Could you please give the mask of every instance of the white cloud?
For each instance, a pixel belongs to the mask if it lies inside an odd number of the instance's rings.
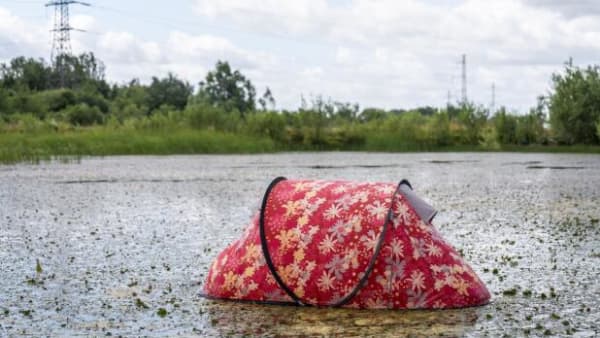
[[[217,60],[227,60],[234,67],[243,69],[245,74],[254,80],[262,74],[256,70],[266,68],[275,64],[278,60],[273,55],[259,51],[250,51],[236,46],[230,41],[224,38],[208,34],[194,35],[179,31],[171,31],[164,42],[144,40],[128,32],[110,32],[100,35],[94,48],[90,48],[108,65],[107,69],[108,77],[119,82],[127,81],[133,78],[138,78],[143,81],[147,81],[153,76],[164,76],[170,71],[193,84],[196,84],[204,78],[207,72],[213,68]]]
[[[153,76],[163,76],[171,71],[194,84],[203,79],[207,71],[213,67],[217,60],[227,60],[235,67],[260,77],[259,69],[275,65],[278,61],[274,55],[257,50],[247,50],[236,46],[226,38],[208,34],[191,34],[175,30],[170,31],[164,41],[141,37],[130,32],[109,30],[102,32],[104,27],[92,16],[79,14],[71,16],[71,26],[84,30],[88,33],[71,32],[72,51],[76,54],[92,50],[106,65],[107,76],[110,81],[123,82],[136,78],[146,82]],[[40,24],[27,22],[0,6],[0,62],[4,62],[15,56],[23,55],[48,59],[51,47],[49,29],[53,28],[51,20]]]
[[[92,16],[88,15],[78,14],[70,17],[70,22],[71,26],[77,29],[86,31],[88,30],[92,30],[96,28],[97,28],[97,23],[96,19]]]
[[[226,60],[246,70],[253,70],[277,61],[273,55],[257,50],[250,51],[237,46],[227,39],[212,35],[194,35],[178,31],[174,31],[170,33],[166,43],[166,56],[169,62],[176,63],[181,61],[207,65],[208,64],[213,65],[218,60]]]
[[[552,5],[513,0],[495,1],[467,0],[454,5],[408,0],[356,0],[337,5],[324,1],[269,2],[233,0],[196,0],[196,11],[199,15],[219,21],[231,22],[239,28],[259,34],[269,34],[275,26],[278,34],[295,38],[300,37],[331,45],[334,51],[329,64],[325,58],[318,66],[324,69],[333,68],[319,76],[319,81],[311,82],[317,87],[301,88],[303,82],[293,81],[300,92],[308,91],[343,94],[342,100],[358,100],[364,104],[390,107],[423,104],[443,104],[448,89],[456,93],[459,82],[454,80],[460,71],[457,63],[462,52],[467,54],[470,98],[483,103],[489,102],[491,83],[497,82],[497,90],[506,100],[501,104],[512,105],[524,111],[535,102],[536,96],[546,92],[551,72],[560,70],[562,62],[572,56],[581,63],[594,62],[600,50],[600,19],[589,15],[565,16],[564,12],[569,10],[582,12],[592,6],[600,12],[600,8],[589,1],[586,6],[567,6],[551,0]],[[306,76],[306,66],[296,71]]]
[[[241,54],[241,50],[233,45],[231,42],[223,38],[207,35],[192,35],[176,31],[170,34],[167,42],[167,46],[170,54],[174,54],[174,57],[179,57],[191,59],[214,57],[215,55],[226,56],[229,54]]]
[[[460,87],[460,55],[466,52],[468,64],[469,97],[476,102],[489,103],[491,82],[496,82],[498,102],[524,111],[535,102],[536,96],[547,91],[551,72],[560,70],[563,62],[572,56],[578,65],[596,62],[600,47],[600,5],[590,1],[573,2],[530,0],[427,2],[412,0],[354,0],[339,2],[320,0],[279,1],[271,0],[195,0],[192,12],[211,28],[198,33],[172,27],[159,37],[123,28],[107,28],[89,14],[72,16],[72,25],[87,30],[89,34],[73,33],[73,51],[93,50],[106,64],[109,79],[120,82],[135,78],[147,80],[152,76],[163,76],[170,70],[195,84],[212,68],[217,60],[227,60],[254,82],[260,94],[266,85],[271,87],[280,107],[295,108],[300,104],[299,95],[320,94],[338,100],[358,102],[363,106],[376,106],[388,108],[422,105],[444,105],[448,89],[455,99]],[[48,22],[33,24],[0,7],[0,59],[21,55],[42,56],[49,54]]]
[[[600,14],[600,3],[596,0],[578,0],[574,1],[556,0],[525,0],[525,3],[534,6],[551,10],[570,18],[573,17],[592,16]]]
[[[344,47],[337,47],[335,59],[340,64],[351,64],[354,60],[354,56],[351,50],[351,49]]]
[[[273,32],[278,32],[283,29],[290,32],[301,33],[307,31],[311,31],[315,32],[318,26],[325,25],[328,18],[327,15],[330,8],[325,0],[300,0],[290,1],[268,0],[232,0],[228,1],[196,1],[195,11],[200,15],[215,19],[219,19],[223,17],[227,17],[250,26]]]
[[[97,45],[99,52],[103,54],[105,61],[109,62],[124,63],[144,63],[148,62],[155,63],[161,63],[162,59],[161,54],[161,49],[157,42],[145,41],[128,32],[107,32],[98,39]]]
[[[323,74],[323,69],[320,67],[307,67],[309,68],[304,68],[301,72],[301,73],[306,79],[315,80],[319,80],[319,79]]]
[[[40,57],[49,52],[50,48],[48,37],[48,27],[32,25],[24,20],[13,14],[7,9],[0,7],[0,61],[5,61],[13,56],[14,51],[18,51],[19,55],[26,55],[34,57]]]

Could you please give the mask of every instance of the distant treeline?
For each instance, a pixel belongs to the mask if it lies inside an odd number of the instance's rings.
[[[0,66],[0,134],[11,134],[62,134],[89,130],[142,131],[147,134],[183,130],[187,132],[202,131],[204,136],[218,134],[239,135],[243,139],[267,139],[275,149],[286,150],[352,149],[357,150],[432,150],[456,147],[471,147],[479,149],[501,149],[519,145],[600,145],[600,72],[597,66],[579,68],[567,63],[563,72],[554,74],[552,91],[538,98],[538,104],[525,115],[518,115],[501,108],[493,112],[472,103],[458,104],[442,108],[424,107],[409,110],[397,109],[360,108],[358,104],[332,101],[319,96],[303,99],[299,108],[293,111],[275,110],[275,100],[269,88],[259,95],[250,80],[221,60],[196,87],[170,74],[163,78],[153,77],[149,84],[143,84],[135,79],[125,84],[111,84],[106,81],[102,62],[89,52],[78,56],[61,55],[52,65],[41,59],[18,57]]]

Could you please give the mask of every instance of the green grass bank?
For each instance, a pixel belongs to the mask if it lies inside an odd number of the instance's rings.
[[[277,142],[266,136],[254,136],[241,133],[232,133],[210,130],[184,129],[161,130],[111,129],[103,127],[92,127],[58,132],[47,131],[25,132],[8,132],[0,133],[0,163],[33,162],[65,157],[125,155],[213,154],[245,154],[287,151],[370,151],[393,152],[461,152],[473,151],[492,152],[536,152],[559,153],[587,153],[600,154],[600,146],[578,145],[570,146],[548,145],[531,145],[525,146],[507,145],[488,147],[481,145],[459,145],[441,146],[425,143],[403,142],[393,137],[386,138],[385,135],[366,135],[365,142],[348,144],[310,144],[302,145]]]
[[[212,154],[273,152],[277,150],[273,141],[268,138],[264,138],[205,130],[192,130],[188,129],[178,130],[145,131],[133,130],[109,130],[104,129],[70,131],[62,133],[8,133],[0,134],[0,162],[4,163],[25,162],[33,162],[60,157],[127,155],[157,155],[180,154]]]

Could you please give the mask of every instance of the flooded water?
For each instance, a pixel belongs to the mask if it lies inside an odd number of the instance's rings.
[[[70,163],[54,162],[41,164],[0,166],[0,336],[144,335],[153,336],[225,336],[229,335],[306,336],[334,335],[345,336],[535,336],[546,335],[591,337],[600,335],[600,155],[433,153],[419,154],[303,153],[299,154],[216,156],[123,157],[92,158]],[[491,305],[459,310],[421,311],[382,311],[306,308],[210,301],[197,296],[212,259],[242,232],[251,215],[257,210],[267,184],[276,176],[394,182],[407,177],[417,192],[440,210],[434,223],[448,242],[456,246],[493,293]]]

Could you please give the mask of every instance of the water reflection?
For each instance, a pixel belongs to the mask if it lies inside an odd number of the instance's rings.
[[[246,335],[253,336],[267,334],[277,336],[362,336],[382,336],[397,337],[434,336],[451,337],[462,336],[474,326],[485,307],[447,310],[366,310],[319,308],[243,303],[227,301],[203,300],[201,306],[207,317],[207,331],[221,336],[234,335]]]

